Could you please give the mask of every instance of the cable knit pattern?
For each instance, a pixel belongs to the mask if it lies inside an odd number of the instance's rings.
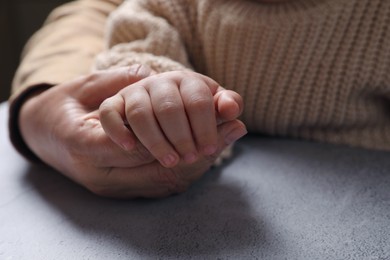
[[[264,134],[291,137],[379,149],[390,150],[390,1],[384,0],[293,0],[284,3],[263,4],[258,1],[232,0],[170,0],[131,0],[124,3],[110,17],[107,29],[106,50],[97,57],[96,68],[100,69],[137,63],[145,63],[160,71],[188,68],[192,68],[213,78],[226,88],[234,90],[244,96],[245,108],[242,118],[250,131]]]

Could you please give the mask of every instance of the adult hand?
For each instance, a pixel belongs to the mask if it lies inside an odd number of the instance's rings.
[[[214,160],[227,144],[237,139],[246,133],[245,127],[239,120],[234,120],[221,124],[218,128],[218,135],[219,139],[218,152],[213,155],[200,158],[196,163],[192,164],[179,163],[176,167],[168,169],[163,167],[138,141],[131,151],[127,151],[111,141],[101,126],[99,118],[98,108],[102,101],[116,93],[121,89],[151,74],[151,70],[143,66],[134,66],[127,68],[122,68],[94,73],[54,87],[27,100],[20,111],[19,123],[22,135],[31,150],[46,163],[91,191],[102,196],[127,198],[140,197],[160,197],[185,190],[192,182],[200,177],[210,166]]]

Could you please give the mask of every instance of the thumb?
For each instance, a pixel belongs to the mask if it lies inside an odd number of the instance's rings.
[[[233,120],[239,117],[243,110],[243,101],[240,95],[234,91],[222,89],[223,90],[218,91],[214,96],[214,102],[217,114],[217,120],[218,124],[232,120]]]
[[[233,143],[247,134],[247,130],[246,127],[243,122],[237,119],[220,124],[218,128],[220,147],[224,148],[229,145]]]
[[[156,72],[146,65],[137,64],[127,67],[123,67],[95,72],[86,76],[80,78],[78,84],[73,85],[78,85],[77,89],[74,93],[73,96],[86,106],[92,108],[96,108],[106,99],[116,94],[120,90],[140,80],[156,73]]]

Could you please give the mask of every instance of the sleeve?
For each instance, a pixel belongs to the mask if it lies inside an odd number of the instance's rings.
[[[9,100],[10,107],[9,112],[9,131],[11,141],[17,150],[30,160],[38,160],[24,142],[20,134],[18,123],[18,115],[22,104],[32,94],[46,89],[89,72],[96,55],[98,53],[102,51],[104,44],[103,38],[107,19],[110,13],[114,10],[121,4],[123,0],[77,0],[59,7],[50,14],[42,28],[34,34],[26,45],[22,54],[22,59],[14,78],[12,89],[12,94]]]
[[[126,66],[139,63],[148,65],[157,72],[176,70],[191,69],[186,46],[186,41],[191,36],[190,23],[186,14],[190,8],[190,1],[184,0],[167,1],[163,0],[151,1],[134,0],[124,2],[110,17],[108,23],[105,50],[96,57],[95,69],[106,69],[115,67]]]

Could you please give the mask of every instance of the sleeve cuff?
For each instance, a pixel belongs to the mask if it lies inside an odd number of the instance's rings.
[[[20,110],[24,102],[30,97],[37,92],[44,91],[52,87],[52,85],[46,84],[40,84],[28,88],[18,94],[18,96],[10,101],[8,126],[9,128],[9,135],[11,142],[17,151],[23,156],[30,161],[34,163],[43,163],[33,152],[28,146],[25,142],[21,134],[19,126],[19,116]]]

